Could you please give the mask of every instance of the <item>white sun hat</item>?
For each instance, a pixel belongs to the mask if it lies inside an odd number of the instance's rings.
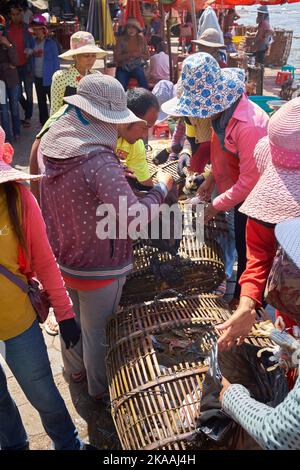
[[[73,60],[74,56],[81,54],[96,54],[97,59],[103,59],[107,54],[107,52],[101,49],[95,44],[95,40],[92,34],[88,32],[82,31],[78,31],[71,36],[70,41],[70,49],[59,56],[61,58],[67,60]]]

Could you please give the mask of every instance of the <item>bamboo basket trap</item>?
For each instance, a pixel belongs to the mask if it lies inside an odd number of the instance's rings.
[[[174,288],[182,294],[195,294],[212,292],[224,279],[224,264],[221,250],[211,233],[210,229],[206,226],[205,231],[205,242],[201,243],[196,237],[183,236],[179,247],[178,254],[174,255],[166,251],[163,251],[152,245],[150,240],[140,240],[135,244],[133,252],[133,271],[127,278],[123,291],[121,301],[121,305],[128,305],[154,299],[157,294],[167,289]]]
[[[178,175],[177,171],[178,161],[168,161],[165,163],[157,165],[153,162],[153,158],[159,151],[164,149],[170,146],[170,140],[161,140],[159,141],[151,142],[150,150],[146,151],[146,158],[151,177],[153,178],[154,182],[157,182],[156,177],[158,170],[162,170],[167,172],[171,174],[176,185],[185,179]]]
[[[217,338],[217,332],[214,327],[230,317],[230,312],[223,302],[207,294],[189,297],[175,296],[169,291],[167,298],[121,308],[117,313],[109,319],[107,326],[107,345],[106,364],[111,403],[111,412],[122,448],[128,450],[183,450],[191,446],[190,442],[196,432],[196,423],[199,416],[203,381],[207,370],[205,360]],[[254,332],[246,341],[262,348],[272,344],[269,340],[255,336]]]

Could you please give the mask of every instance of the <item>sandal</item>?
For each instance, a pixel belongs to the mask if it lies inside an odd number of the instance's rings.
[[[225,295],[227,287],[226,282],[227,281],[223,281],[212,293],[218,297],[223,297]]]
[[[59,331],[59,325],[57,322],[53,313],[50,313],[46,321],[43,326],[45,330],[49,335],[54,336],[58,335]]]

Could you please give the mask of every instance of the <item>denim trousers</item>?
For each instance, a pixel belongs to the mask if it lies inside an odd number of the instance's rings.
[[[32,74],[28,69],[28,65],[17,66],[18,71],[19,79],[21,85],[20,88],[19,100],[25,114],[25,119],[31,119],[33,112],[33,78]],[[26,97],[26,100],[23,94],[23,84]]]
[[[116,78],[122,85],[125,91],[127,90],[128,85],[130,78],[134,78],[138,81],[138,86],[147,89],[149,88],[148,85],[147,79],[146,79],[143,67],[139,66],[129,72],[124,70],[120,67],[117,67],[116,72]]]
[[[20,136],[21,131],[21,127],[19,111],[19,104],[20,86],[18,85],[16,86],[11,88],[7,87],[6,92],[10,107],[12,126],[14,136]]]
[[[6,362],[30,403],[39,413],[44,429],[51,439],[55,450],[79,450],[82,444],[80,439],[62,398],[54,382],[44,339],[37,320],[35,320],[30,328],[18,336],[5,341],[6,353]],[[28,439],[17,407],[8,390],[4,371],[0,364],[0,446],[2,450],[17,450],[28,444]]]
[[[0,119],[1,125],[6,135],[6,141],[12,143],[12,135],[10,121],[10,116],[8,103],[4,103],[6,104],[0,104]]]

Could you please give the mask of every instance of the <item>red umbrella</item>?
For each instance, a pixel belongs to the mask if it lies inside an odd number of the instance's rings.
[[[127,0],[127,2],[125,12],[125,23],[127,20],[127,18],[135,18],[140,24],[143,29],[144,27],[144,20],[141,12],[139,0]]]

